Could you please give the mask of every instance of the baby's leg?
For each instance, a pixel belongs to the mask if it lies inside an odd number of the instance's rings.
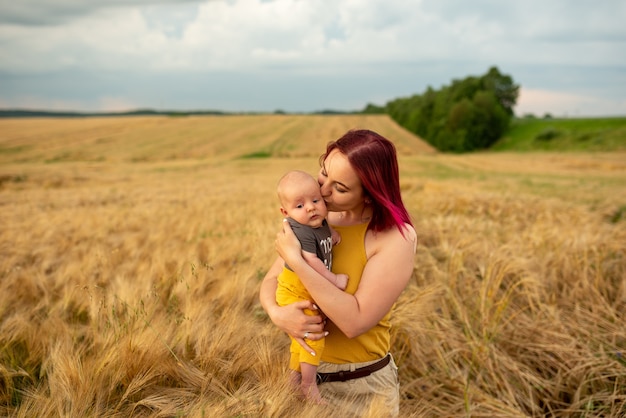
[[[306,399],[315,402],[319,404],[324,404],[326,403],[322,398],[318,387],[316,382],[317,366],[310,364],[302,362],[300,363],[301,369],[301,390]]]
[[[290,370],[289,379],[289,383],[291,387],[295,390],[300,390],[302,381],[301,374],[300,372],[294,370]]]

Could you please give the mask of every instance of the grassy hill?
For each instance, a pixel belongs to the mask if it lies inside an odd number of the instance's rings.
[[[515,119],[506,135],[491,148],[494,150],[527,151],[539,151],[543,150],[558,151],[607,151],[626,150],[626,117],[616,117],[614,118],[588,118],[558,119],[548,118],[544,119],[530,118]]]
[[[0,119],[0,416],[142,417],[337,416],[331,407],[302,404],[287,387],[288,338],[272,324],[257,302],[260,281],[276,257],[274,239],[281,222],[275,188],[278,177],[293,167],[315,172],[325,144],[352,127],[368,127],[388,136],[399,148],[402,194],[419,236],[412,279],[392,312],[392,351],[399,366],[401,417],[624,417],[626,408],[626,152],[489,152],[458,155],[439,154],[384,116],[330,116],[260,115],[244,116]],[[384,416],[373,408],[370,417]]]

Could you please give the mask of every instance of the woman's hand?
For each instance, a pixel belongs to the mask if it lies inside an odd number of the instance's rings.
[[[283,219],[282,226],[283,226],[282,230],[277,235],[275,243],[276,249],[279,255],[288,265],[293,266],[300,262],[304,262],[305,261],[302,255],[302,250],[300,242],[294,233],[289,223],[286,219]]]
[[[309,315],[304,313],[305,308],[314,311],[319,311],[317,307],[310,301],[301,301],[286,305],[281,307],[277,305],[272,311],[270,317],[273,323],[280,329],[292,337],[305,349],[313,355],[316,353],[306,344],[305,339],[312,340],[318,340],[326,336],[328,333],[324,331],[325,322],[321,314]]]
[[[310,301],[303,301],[280,307],[276,301],[276,292],[278,284],[277,278],[282,270],[284,263],[283,258],[277,258],[266,274],[261,285],[260,294],[260,302],[272,321],[279,329],[292,337],[309,352],[313,352],[310,347],[306,344],[303,338],[306,333],[306,338],[313,340],[319,340],[328,334],[324,332],[325,318],[319,313],[319,309]],[[308,309],[313,311],[317,311],[318,315],[307,315],[303,310]]]

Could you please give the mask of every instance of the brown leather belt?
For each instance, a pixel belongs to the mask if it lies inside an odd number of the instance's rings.
[[[364,377],[368,376],[388,365],[391,359],[391,355],[387,354],[384,358],[370,365],[358,368],[353,371],[343,371],[328,373],[317,373],[316,380],[318,384],[329,382],[335,382],[339,381],[341,382]]]

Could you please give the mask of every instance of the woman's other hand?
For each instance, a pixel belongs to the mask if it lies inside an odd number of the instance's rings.
[[[277,235],[275,243],[276,249],[280,257],[290,266],[294,266],[299,262],[304,262],[304,258],[302,256],[301,244],[293,231],[289,223],[286,219],[283,219],[282,226],[282,230]]]
[[[318,340],[328,335],[324,330],[325,322],[321,314],[313,315],[308,315],[303,312],[307,309],[313,311],[319,311],[318,307],[314,305],[312,301],[299,301],[282,307],[278,306],[272,311],[271,319],[277,327],[292,337],[305,349],[313,355],[316,353],[306,344],[305,339],[312,340]]]
[[[260,295],[260,302],[273,323],[282,331],[292,337],[309,352],[314,352],[304,341],[305,333],[308,340],[318,340],[327,335],[324,331],[325,319],[320,313],[318,308],[312,301],[302,301],[280,307],[276,302],[277,277],[282,270],[284,263],[283,258],[277,258],[266,274],[261,286]],[[308,315],[303,311],[310,310],[316,312],[316,315]]]

